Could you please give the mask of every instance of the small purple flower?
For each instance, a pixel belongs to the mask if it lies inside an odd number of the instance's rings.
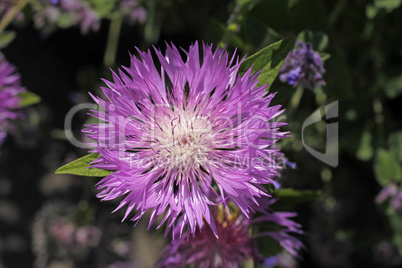
[[[389,199],[390,199],[390,203],[392,207],[395,211],[402,212],[402,191],[398,189],[398,187],[394,184],[389,184],[381,190],[381,191],[377,196],[375,200],[378,204],[382,203]]]
[[[203,58],[200,59],[198,43],[194,43],[186,54],[186,61],[175,46],[168,47],[165,55],[155,48],[156,54],[161,66],[161,73],[156,69],[151,52],[139,52],[141,60],[131,56],[131,66],[113,74],[113,82],[103,81],[108,85],[102,89],[107,101],[93,96],[103,111],[93,111],[93,116],[105,122],[100,124],[88,125],[84,132],[96,142],[94,151],[102,156],[93,162],[96,168],[116,171],[98,182],[99,189],[103,189],[97,196],[103,200],[110,200],[120,197],[124,197],[116,211],[127,205],[125,219],[133,209],[138,212],[132,220],[137,222],[146,211],[151,210],[150,226],[160,214],[165,214],[161,224],[167,222],[167,231],[174,227],[177,219],[181,218],[181,230],[188,226],[193,234],[206,220],[214,234],[218,233],[210,209],[217,206],[216,198],[225,205],[227,201],[232,200],[245,215],[249,214],[258,198],[268,195],[262,185],[271,183],[281,168],[275,161],[282,155],[277,148],[270,148],[278,140],[288,134],[279,131],[279,127],[287,123],[269,122],[282,112],[279,105],[269,107],[274,94],[267,94],[265,86],[257,87],[257,74],[252,74],[250,69],[241,77],[238,73],[241,62],[233,56],[230,60],[228,53],[218,48],[214,51],[212,46],[204,45],[202,51]]]
[[[294,268],[298,267],[296,260],[294,256],[286,252],[282,252],[278,254],[264,259],[264,263],[263,267],[268,268],[274,268],[278,267],[287,268]]]
[[[97,247],[99,244],[101,236],[101,230],[97,227],[92,225],[88,225],[86,226],[82,226],[77,229],[75,234],[75,238],[78,243],[79,244],[90,247]]]
[[[286,249],[295,256],[298,256],[298,251],[305,246],[291,234],[294,233],[303,233],[300,229],[300,225],[288,219],[290,217],[296,216],[296,213],[280,212],[275,212],[269,208],[266,210],[259,208],[257,212],[262,214],[249,219],[244,215],[234,212],[229,217],[223,207],[218,207],[214,215],[216,219],[219,238],[216,238],[210,227],[206,227],[192,235],[187,233],[180,238],[172,241],[164,249],[158,262],[158,267],[208,267],[215,268],[226,267],[230,268],[241,267],[242,263],[248,260],[252,260],[256,263],[263,263],[265,260],[259,254],[256,244],[256,238],[263,236],[269,236],[277,240]],[[273,223],[279,225],[284,228],[278,231],[265,232],[254,235],[250,233],[251,226],[257,227],[257,223],[263,225],[268,223]],[[177,233],[181,230],[175,230]]]
[[[55,239],[62,245],[65,247],[70,248],[74,246],[75,246],[75,237],[74,237],[76,227],[70,222],[65,218],[61,217],[55,217],[55,218],[51,220],[49,228],[49,234]]]
[[[143,7],[139,6],[138,1],[136,0],[120,0],[119,3],[119,8],[122,13],[128,20],[131,24],[133,24],[137,21],[141,23],[145,23],[147,16],[147,12]]]
[[[304,43],[298,40],[297,45],[300,49],[295,49],[289,53],[284,63],[280,72],[280,80],[289,84],[295,87],[299,86],[313,90],[317,86],[322,86],[327,85],[323,79],[322,75],[325,73],[324,64],[319,54],[314,51],[312,47],[311,43]]]
[[[21,99],[18,95],[26,90],[22,87],[20,81],[20,75],[16,71],[15,67],[8,62],[6,60],[2,53],[0,51],[0,145],[4,140],[6,136],[7,127],[9,120],[14,120],[18,118],[20,114],[16,109],[20,108],[20,103]]]
[[[73,25],[80,25],[82,34],[87,34],[90,30],[97,31],[100,26],[100,21],[97,15],[88,2],[81,0],[40,0],[41,8],[35,13],[34,18],[34,23],[36,28],[41,29],[48,31],[52,31],[55,27],[60,26],[59,23],[60,18],[63,16],[63,22],[61,27],[65,27]]]

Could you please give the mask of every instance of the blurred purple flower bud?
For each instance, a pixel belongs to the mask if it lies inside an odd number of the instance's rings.
[[[295,87],[299,86],[313,90],[316,86],[322,86],[327,85],[323,79],[322,75],[325,73],[324,64],[319,54],[314,51],[312,47],[311,43],[304,43],[298,40],[297,45],[299,48],[291,51],[288,55],[280,71],[280,80],[289,84]]]

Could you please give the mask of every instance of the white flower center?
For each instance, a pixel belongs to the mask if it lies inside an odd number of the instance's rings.
[[[167,168],[176,168],[183,171],[193,168],[198,168],[204,164],[208,158],[208,154],[212,148],[212,127],[208,118],[195,115],[194,114],[183,110],[177,111],[170,111],[169,115],[164,118],[158,118],[155,122],[155,144],[153,148],[157,153],[158,163]]]

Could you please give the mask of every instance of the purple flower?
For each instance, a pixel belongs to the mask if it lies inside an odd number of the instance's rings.
[[[147,17],[147,13],[145,9],[139,5],[137,0],[120,0],[119,3],[119,8],[122,13],[128,20],[131,24],[133,24],[137,21],[141,23],[145,22]]]
[[[389,199],[390,199],[390,203],[392,207],[395,211],[402,211],[402,191],[398,189],[398,187],[394,184],[389,184],[381,190],[381,191],[377,196],[375,200],[378,204],[382,203]]]
[[[36,28],[45,30],[46,31],[52,31],[56,26],[65,27],[73,25],[80,25],[82,35],[87,33],[91,30],[96,31],[100,28],[100,21],[97,15],[88,2],[81,0],[40,0],[41,4],[41,8],[34,14],[34,23]],[[63,18],[62,22],[59,21]]]
[[[297,262],[294,256],[286,252],[282,252],[278,254],[264,259],[264,263],[263,267],[268,268],[282,267],[283,268],[294,268],[298,267]]]
[[[323,62],[319,54],[314,51],[310,42],[305,44],[301,41],[297,41],[297,45],[300,49],[295,49],[289,53],[281,69],[280,74],[280,80],[296,87],[300,86],[306,88],[313,90],[317,86],[322,86],[326,85],[325,80],[324,82],[322,75],[326,72],[323,66]]]
[[[6,136],[7,127],[9,120],[13,120],[17,119],[21,114],[14,109],[20,108],[20,97],[17,95],[26,90],[21,86],[20,79],[20,75],[16,71],[15,67],[6,61],[5,57],[0,53],[0,145],[4,140]]]
[[[278,150],[270,148],[278,139],[285,137],[287,133],[279,132],[279,127],[287,123],[268,122],[281,113],[280,105],[268,106],[275,94],[266,94],[266,86],[257,87],[257,74],[252,74],[250,69],[241,78],[238,72],[241,62],[233,56],[230,60],[227,52],[218,48],[214,51],[212,46],[203,45],[203,56],[200,60],[198,42],[189,48],[184,61],[176,46],[168,47],[165,55],[155,49],[161,68],[161,73],[156,69],[151,52],[140,52],[141,60],[131,56],[131,66],[113,74],[113,82],[103,81],[108,85],[102,89],[107,101],[93,97],[103,111],[93,111],[93,116],[105,122],[100,124],[90,125],[84,131],[88,136],[96,141],[94,151],[102,156],[93,162],[96,168],[116,171],[98,182],[99,189],[104,189],[97,196],[103,200],[110,200],[124,196],[116,210],[128,206],[123,220],[135,209],[138,213],[132,220],[137,222],[146,211],[151,210],[150,226],[157,217],[166,212],[161,224],[167,222],[168,230],[174,227],[176,219],[181,218],[181,230],[188,225],[192,233],[202,226],[204,220],[211,226],[213,234],[218,235],[210,209],[217,205],[216,198],[225,205],[227,200],[233,201],[248,216],[253,203],[258,204],[257,198],[268,195],[261,185],[271,183],[281,167],[274,161],[282,155]]]
[[[101,231],[98,227],[91,225],[86,225],[88,226],[83,226],[77,229],[75,235],[76,240],[79,244],[84,245],[90,247],[97,247],[99,244],[101,236]]]
[[[208,226],[200,231],[197,231],[192,237],[188,232],[180,238],[172,241],[164,249],[158,262],[158,267],[209,267],[213,268],[226,267],[240,267],[243,262],[248,260],[252,260],[256,263],[263,263],[264,259],[259,254],[256,244],[256,238],[263,236],[269,236],[277,240],[286,249],[295,256],[299,256],[297,252],[305,246],[291,234],[303,232],[299,229],[300,225],[288,219],[290,217],[296,216],[296,213],[280,212],[275,212],[268,208],[264,210],[260,208],[258,212],[262,214],[249,220],[245,215],[234,212],[229,216],[221,205],[215,211],[216,225],[218,232],[219,240]],[[250,229],[253,224],[256,229],[258,224],[265,225],[271,223],[280,225],[283,229],[276,231],[259,233],[255,235],[251,234]],[[173,230],[179,233],[180,230]]]

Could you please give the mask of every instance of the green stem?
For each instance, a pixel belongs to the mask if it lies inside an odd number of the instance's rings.
[[[11,8],[0,21],[0,33],[8,26],[19,12],[26,6],[27,2],[27,0],[21,0],[17,2],[16,5]]]
[[[148,12],[147,15],[147,21],[145,25],[144,33],[144,37],[145,41],[147,44],[151,44],[154,42],[155,38],[155,13],[155,1],[153,0],[147,0],[146,3]]]
[[[381,101],[377,98],[376,97],[373,101],[373,108],[375,115],[374,122],[375,120],[377,130],[378,140],[378,145],[380,146],[384,146],[385,142],[385,133],[384,129],[385,129],[384,125],[384,121],[383,108]]]
[[[106,67],[110,67],[114,65],[115,64],[116,56],[118,45],[121,28],[123,18],[119,15],[116,15],[112,17],[109,28],[108,37],[105,53],[104,58],[104,66]]]
[[[290,101],[289,108],[287,111],[287,120],[289,120],[291,118],[298,107],[299,105],[304,92],[304,88],[300,86],[299,86],[294,93]]]
[[[316,96],[315,100],[318,107],[319,107],[321,115],[324,116],[326,113],[325,109],[325,105],[327,100],[327,96],[321,87],[316,87],[318,88],[315,88],[314,92]]]
[[[338,0],[334,7],[331,11],[328,17],[329,25],[334,26],[337,21],[343,10],[346,6],[347,4],[347,0]]]

